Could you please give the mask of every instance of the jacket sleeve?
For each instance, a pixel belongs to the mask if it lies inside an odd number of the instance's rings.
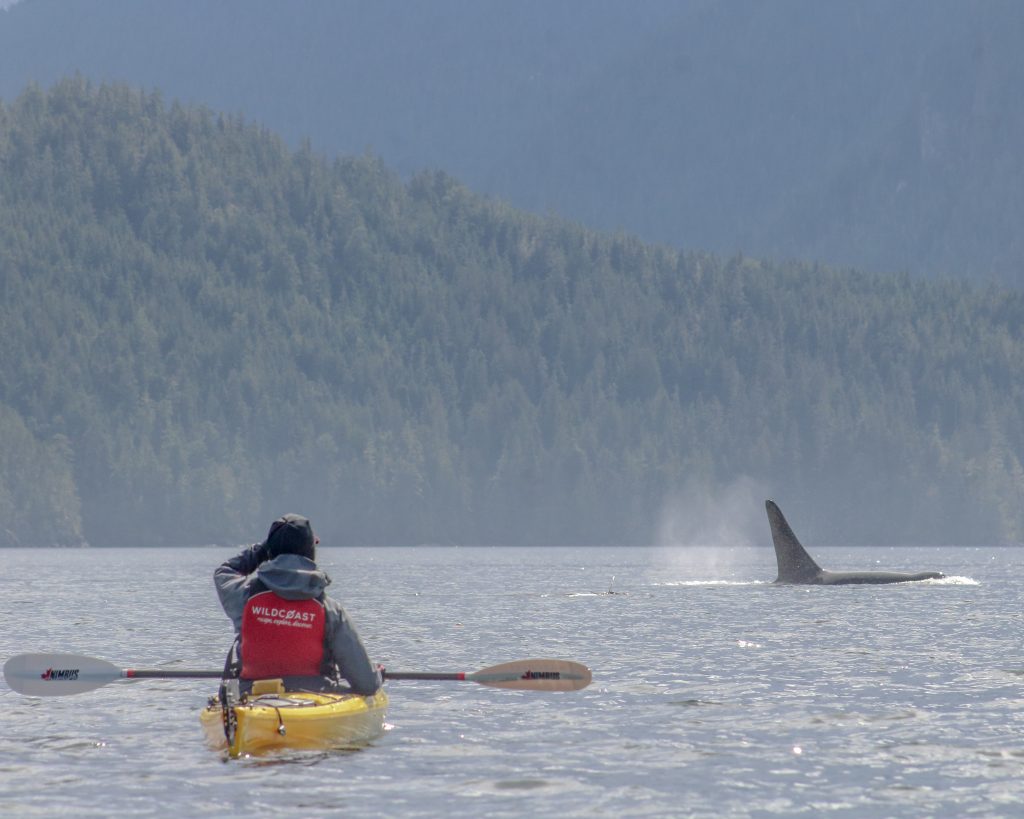
[[[245,602],[248,597],[246,585],[249,576],[263,561],[265,557],[264,545],[260,543],[244,549],[241,553],[221,564],[214,572],[214,581],[220,601],[225,612],[232,621],[236,632],[240,631]]]
[[[342,607],[329,597],[326,602],[328,613],[327,625],[329,630],[327,644],[333,659],[341,675],[348,683],[353,692],[366,696],[373,694],[381,687],[383,681],[380,671],[374,668],[355,628]]]

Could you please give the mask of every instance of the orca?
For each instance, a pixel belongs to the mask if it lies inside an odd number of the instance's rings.
[[[765,503],[778,565],[778,576],[774,582],[780,584],[836,585],[859,584],[887,584],[945,578],[943,574],[936,572],[909,573],[876,571],[854,572],[834,572],[821,569],[802,546],[777,505],[767,499]]]

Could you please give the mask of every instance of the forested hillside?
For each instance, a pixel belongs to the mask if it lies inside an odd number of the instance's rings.
[[[217,0],[111,0],[71,3],[60,0],[23,0],[0,14],[0,97],[11,101],[31,80],[46,86],[77,71],[97,81],[118,81],[249,117],[280,134],[294,149],[308,136],[314,149],[330,156],[360,154],[368,147],[405,179],[423,169],[443,169],[474,190],[538,213],[556,213],[594,228],[619,230],[679,248],[816,261],[861,269],[1004,283],[1024,289],[1024,150],[1024,4],[1017,0],[643,0],[473,0],[373,0]]]
[[[331,543],[647,543],[655,539],[663,512],[684,489],[698,486],[710,496],[747,478],[783,503],[809,541],[947,543],[1020,541],[1024,535],[1024,395],[1024,299],[1020,294],[806,265],[685,253],[525,213],[479,197],[442,173],[422,173],[405,183],[373,156],[329,160],[242,120],[125,88],[69,78],[49,91],[31,87],[0,111],[0,540],[6,544],[183,544],[258,539],[271,517],[288,510],[305,512]]]

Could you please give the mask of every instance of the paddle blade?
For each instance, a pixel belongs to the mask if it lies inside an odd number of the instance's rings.
[[[527,659],[501,664],[466,674],[464,679],[488,686],[509,689],[551,691],[570,691],[581,690],[591,683],[591,672],[586,666],[572,661],[549,659]]]
[[[94,690],[122,676],[121,670],[112,664],[96,658],[71,654],[21,654],[10,658],[4,665],[3,672],[5,680],[11,689],[18,693],[31,696],[56,696],[82,693]]]

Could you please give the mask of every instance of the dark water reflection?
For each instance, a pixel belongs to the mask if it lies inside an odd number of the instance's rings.
[[[594,671],[594,685],[576,694],[526,693],[455,683],[393,682],[386,735],[356,753],[320,754],[226,764],[203,746],[197,715],[211,690],[210,681],[155,681],[115,684],[75,698],[29,699],[1,689],[3,741],[0,745],[0,814],[235,816],[298,810],[304,815],[522,815],[537,811],[574,815],[849,816],[1015,814],[1024,800],[1020,578],[1024,552],[1014,549],[919,549],[821,550],[822,563],[832,568],[937,569],[955,577],[946,581],[875,587],[775,587],[771,550],[425,548],[322,550],[322,562],[375,659],[398,671],[470,670],[516,658],[552,655],[586,662]],[[3,551],[0,658],[27,651],[70,651],[138,667],[220,667],[230,631],[212,590],[211,569],[233,549],[121,550]]]

